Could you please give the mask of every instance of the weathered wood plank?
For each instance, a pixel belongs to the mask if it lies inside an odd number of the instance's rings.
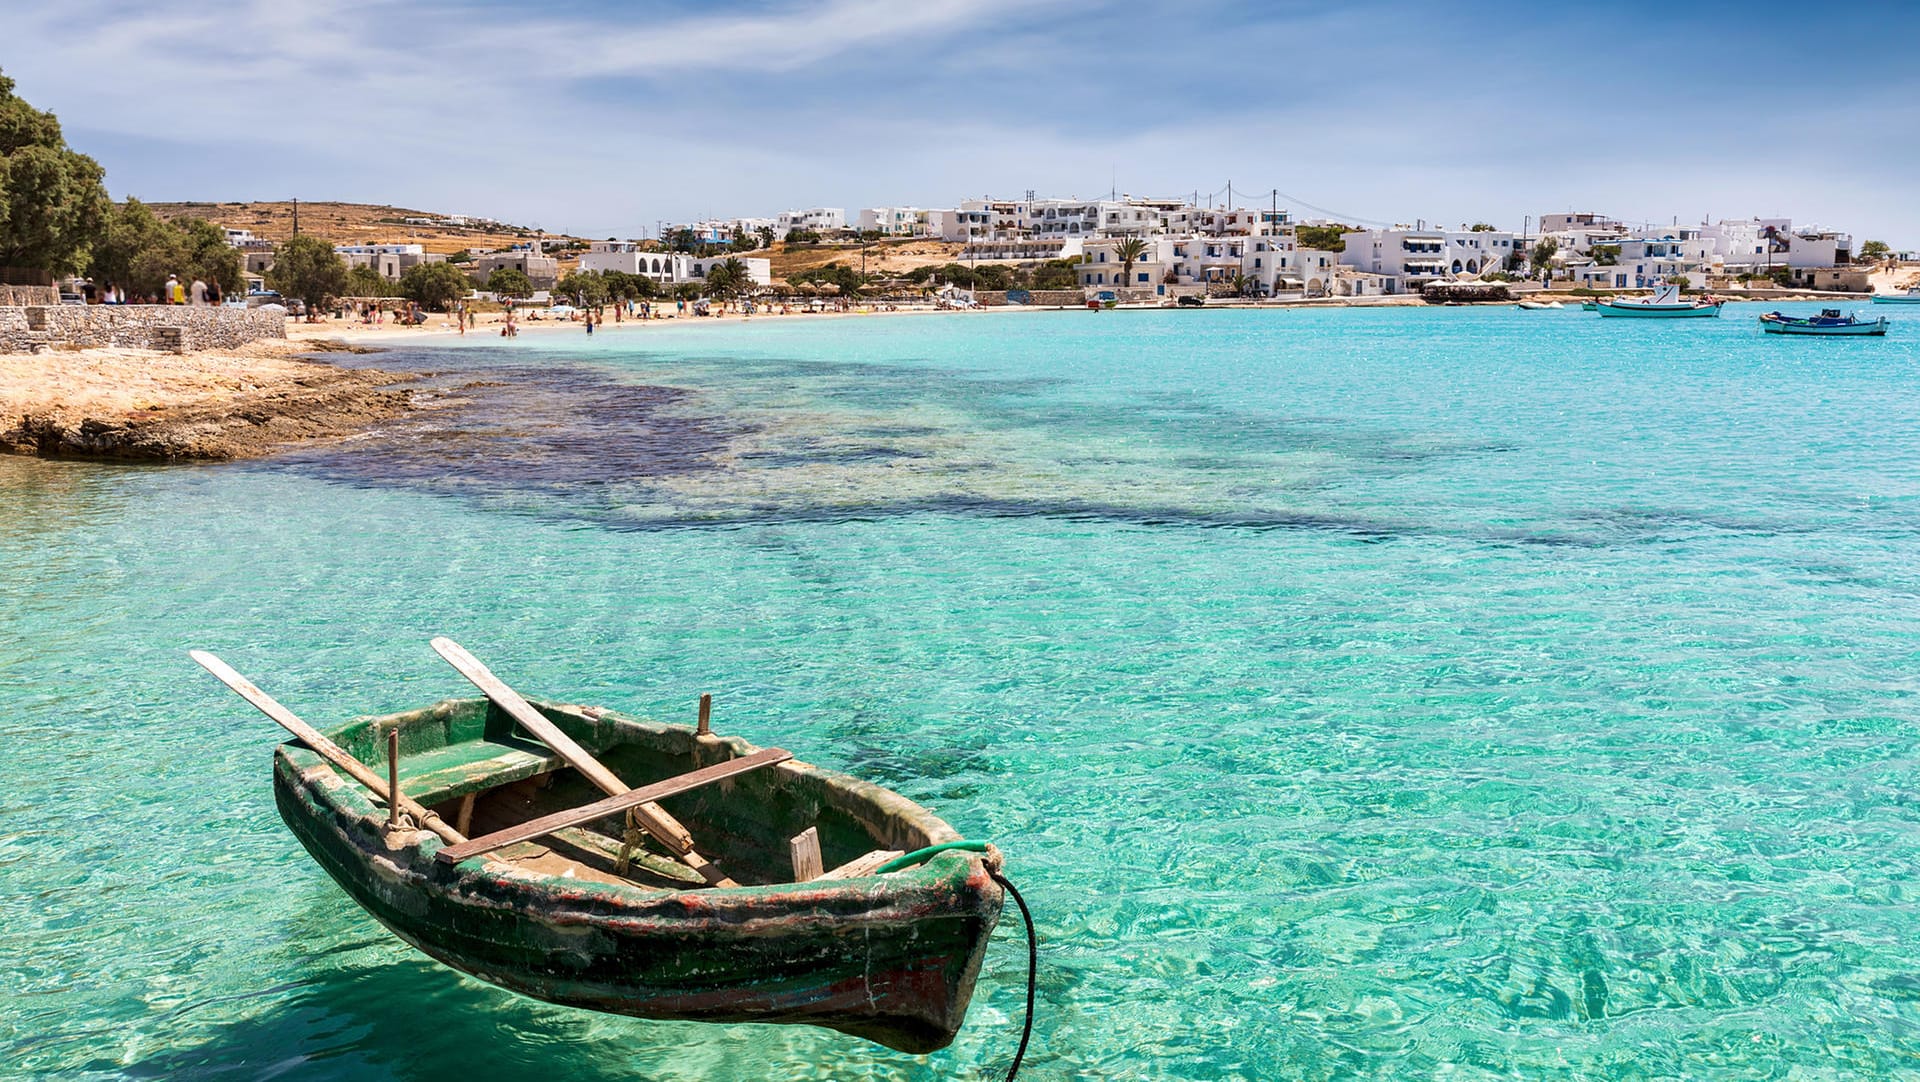
[[[542,837],[562,828],[580,825],[623,812],[644,802],[660,800],[754,770],[791,759],[791,754],[783,749],[770,748],[736,759],[710,766],[645,786],[583,806],[558,812],[472,840],[442,848],[436,858],[444,862],[454,863],[519,842]]]
[[[397,801],[404,796],[399,780],[399,738],[398,727],[388,729],[386,745],[388,761],[388,783],[390,794],[395,798],[389,800],[388,830],[393,831],[399,830],[401,810]]]
[[[623,795],[630,788],[465,649],[446,637],[437,637],[430,641],[433,648],[521,725],[538,738],[608,795]],[[683,825],[655,803],[635,805],[635,813],[640,825],[716,885],[733,885],[694,850],[693,838]]]
[[[354,778],[383,801],[395,802],[386,783],[367,767],[212,654],[194,649],[189,656],[247,701],[291,733],[330,764]],[[397,804],[424,828],[432,831],[450,844],[461,844],[466,838],[432,812],[400,793]]]
[[[871,852],[828,871],[816,878],[820,880],[839,880],[863,877],[869,875],[887,862],[904,855],[904,851],[879,850]]]
[[[794,882],[803,883],[819,877],[823,869],[819,838],[816,828],[811,827],[789,840]]]

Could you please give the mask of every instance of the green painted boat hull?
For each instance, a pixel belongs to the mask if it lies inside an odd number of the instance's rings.
[[[282,817],[310,854],[374,918],[427,955],[482,980],[550,1002],[652,1019],[811,1024],[849,1033],[902,1051],[925,1053],[948,1045],[960,1027],[1003,897],[980,854],[948,852],[905,872],[840,881],[784,882],[785,838],[815,825],[830,866],[873,849],[914,849],[959,837],[932,814],[888,790],[794,761],[664,802],[741,887],[674,889],[556,877],[484,855],[453,865],[434,859],[442,842],[425,831],[385,832],[386,808],[302,746],[287,743],[275,755],[275,794]],[[425,805],[445,808],[501,779],[548,781],[561,805],[588,803],[593,795],[571,771],[512,734],[510,722],[482,701],[454,701],[416,712],[354,722],[327,735],[364,762],[380,763],[387,729],[401,730],[402,789]],[[754,751],[745,743],[576,707],[539,705],[540,710],[634,785]],[[508,749],[494,759],[462,765],[464,752]]]

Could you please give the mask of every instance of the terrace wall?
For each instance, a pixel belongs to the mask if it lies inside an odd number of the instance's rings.
[[[36,352],[56,346],[75,347],[120,347],[182,352],[235,347],[262,338],[286,338],[285,315],[280,311],[256,309],[133,305],[54,305],[0,305],[0,353]]]

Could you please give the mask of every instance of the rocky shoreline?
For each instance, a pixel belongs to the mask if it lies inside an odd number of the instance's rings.
[[[351,436],[416,409],[413,393],[394,386],[419,379],[419,374],[343,367],[295,354],[329,351],[331,343],[258,342],[235,350],[177,356],[141,350],[86,349],[0,357],[0,452],[51,457],[137,462],[218,461],[259,457],[292,444]]]

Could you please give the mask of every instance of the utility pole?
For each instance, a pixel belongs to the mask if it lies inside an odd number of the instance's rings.
[[[292,201],[292,233],[296,238],[299,234],[299,222],[298,199],[294,198]]]

